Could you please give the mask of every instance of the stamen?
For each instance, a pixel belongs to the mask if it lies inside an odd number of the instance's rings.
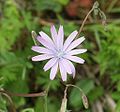
[[[64,54],[64,52],[63,51],[59,51],[58,53],[57,51],[57,56],[58,58],[62,58]]]

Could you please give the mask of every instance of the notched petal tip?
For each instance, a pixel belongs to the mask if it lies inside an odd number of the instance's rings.
[[[44,68],[43,69],[45,72],[48,71]]]
[[[73,72],[72,76],[74,80],[75,77],[75,74]]]
[[[35,57],[32,57],[31,60],[33,61],[37,61]]]
[[[85,60],[84,60],[80,63],[83,64],[85,63]]]
[[[85,37],[83,36],[81,37],[80,37],[83,42],[85,39]]]
[[[54,80],[55,76],[54,78],[52,77],[50,77],[50,80]]]
[[[83,53],[87,52],[87,49],[83,49]]]
[[[44,31],[39,31],[39,35],[40,34]]]
[[[51,76],[50,74],[50,80],[54,80],[55,78],[55,76]]]
[[[36,46],[32,46],[31,49],[31,50],[35,51],[34,50]]]
[[[64,80],[64,82],[68,80],[66,79],[62,79],[63,82]]]
[[[34,48],[34,46],[32,46],[31,49],[32,51]]]
[[[78,34],[78,31],[76,30],[72,32],[74,32],[74,33]]]
[[[60,24],[60,27],[62,27],[64,26]]]

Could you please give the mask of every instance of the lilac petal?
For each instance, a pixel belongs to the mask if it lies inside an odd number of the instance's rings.
[[[40,33],[39,31],[39,33],[43,39],[44,39],[50,43],[53,44],[53,42],[49,36],[45,33],[41,31]]]
[[[68,59],[74,62],[82,64],[85,62],[84,60],[76,56],[66,55],[65,54],[64,58]]]
[[[64,67],[65,69],[68,73],[68,74],[72,74],[72,71],[68,62],[67,59],[63,59],[62,58],[61,63]]]
[[[60,62],[62,61],[59,61],[59,65],[61,76],[63,81],[66,81],[67,79],[67,73],[62,63]]]
[[[82,43],[85,39],[86,38],[82,37],[80,38],[79,38],[71,43],[70,46],[65,50],[68,51],[69,51],[73,49]]]
[[[64,34],[63,27],[64,26],[60,25],[57,37],[57,43],[58,49],[61,49],[63,46]]]
[[[62,50],[66,50],[66,49],[71,43],[74,39],[78,33],[76,30],[74,31],[69,35],[64,44],[64,49]]]
[[[56,74],[57,74],[58,66],[58,62],[55,64],[54,65],[51,69],[50,75],[50,79],[53,80],[54,79]]]
[[[75,76],[75,68],[71,61],[67,60],[72,71],[73,79]]]
[[[69,55],[75,55],[83,53],[87,51],[87,49],[75,49],[70,51],[66,54]]]
[[[52,50],[55,51],[55,49],[53,45],[41,37],[39,36],[38,35],[37,39],[41,44],[47,48]]]
[[[48,70],[56,63],[57,59],[58,58],[53,58],[49,60],[45,65],[43,69],[45,70],[43,71],[47,71]]]
[[[51,29],[51,35],[54,42],[55,44],[57,40],[57,33],[56,29],[54,25],[52,25],[50,31]]]
[[[42,54],[44,55],[40,55],[32,57],[32,61],[41,61],[52,58],[54,56],[52,55]]]
[[[52,54],[52,51],[46,48],[37,46],[32,46],[32,48],[31,49],[36,52],[41,53]]]

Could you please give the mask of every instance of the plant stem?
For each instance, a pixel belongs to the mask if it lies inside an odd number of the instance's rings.
[[[94,9],[94,7],[92,7],[92,8],[88,13],[84,19],[81,26],[79,30],[78,35],[80,34],[84,26],[87,19]]]
[[[81,88],[75,85],[69,84],[67,84],[64,92],[64,99],[62,103],[63,104],[64,102],[65,106],[66,107],[62,106],[61,105],[61,110],[62,110],[62,109],[66,110],[67,99],[66,99],[68,87],[72,87],[76,88],[81,92],[82,96],[82,101],[85,108],[88,109],[89,105],[88,100],[85,94]],[[61,112],[63,111],[61,111],[59,111]],[[66,101],[66,102],[65,103],[65,101]],[[64,107],[65,108],[63,108],[63,107]]]
[[[46,92],[45,91],[43,92],[37,93],[25,94],[12,93],[4,90],[0,90],[0,93],[4,93],[10,96],[14,96],[25,97],[34,97],[45,96]]]
[[[12,111],[12,112],[16,112],[16,111],[15,107],[11,98],[8,94],[1,92],[0,93],[5,96],[8,100],[9,101],[10,107]]]
[[[69,84],[67,84],[66,87],[68,90],[68,87],[72,87],[76,88],[82,93],[84,93],[82,89],[79,87],[75,85]],[[66,89],[66,91],[67,91],[67,90]]]
[[[48,98],[48,93],[50,86],[51,82],[50,81],[46,90],[45,101],[45,112],[48,112],[48,99],[47,96]]]

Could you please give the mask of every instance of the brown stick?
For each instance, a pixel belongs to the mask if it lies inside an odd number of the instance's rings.
[[[1,95],[5,96],[9,102],[11,111],[14,112],[16,112],[15,106],[10,96],[6,93],[0,91]]]
[[[25,94],[12,93],[4,90],[0,90],[0,93],[4,93],[10,96],[14,96],[25,97],[35,97],[44,96],[46,93],[46,91],[38,93]]]
[[[92,12],[94,9],[94,7],[92,7],[92,8],[88,13],[84,19],[80,28],[78,32],[78,35],[81,33],[86,21],[87,20],[89,16]]]

